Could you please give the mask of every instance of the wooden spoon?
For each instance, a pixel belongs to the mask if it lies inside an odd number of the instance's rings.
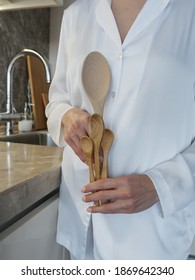
[[[112,131],[109,129],[105,129],[104,132],[101,144],[101,146],[103,154],[103,159],[101,175],[101,179],[104,179],[108,177],[108,154],[114,139],[114,135]],[[110,202],[110,200],[101,200],[103,201],[99,201],[99,205],[102,205]]]
[[[94,182],[95,180],[93,166],[92,158],[93,156],[93,141],[90,137],[86,136],[84,136],[80,139],[81,149],[82,149],[87,161],[87,163],[89,167],[89,174],[90,182]],[[101,202],[99,201],[94,201],[95,205],[97,206],[101,205]]]
[[[106,129],[105,128],[104,133],[102,140],[101,145],[103,152],[103,161],[101,174],[101,178],[104,179],[108,177],[108,154],[114,139],[114,135],[112,131],[110,129]]]
[[[89,135],[92,140],[93,140],[94,146],[94,162],[95,174],[95,178],[96,180],[100,179],[101,175],[100,168],[100,159],[99,155],[100,147],[104,131],[104,123],[102,117],[98,114],[93,114],[90,119],[89,128]]]
[[[103,111],[104,105],[109,88],[110,87],[111,77],[110,69],[108,63],[106,59],[101,53],[95,51],[88,54],[84,61],[82,71],[82,80],[83,86],[88,97],[91,103],[95,113],[97,113],[101,115],[103,115]]]
[[[95,181],[93,169],[92,157],[93,155],[93,142],[91,138],[87,136],[83,136],[80,140],[81,148],[86,158],[88,166],[89,166],[89,174],[90,182],[94,182]]]

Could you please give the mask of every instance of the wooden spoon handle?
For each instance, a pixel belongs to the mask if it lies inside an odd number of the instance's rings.
[[[94,166],[95,180],[99,180],[101,178],[100,174],[101,176],[100,168],[100,164],[99,149],[99,145],[96,143],[94,143]],[[97,206],[101,206],[102,202],[101,204],[101,201],[94,201],[94,204]]]
[[[90,183],[95,181],[94,173],[93,168],[92,161],[90,161],[88,165],[89,167],[89,173]]]
[[[83,136],[80,141],[81,147],[82,150],[86,158],[87,164],[89,168],[89,176],[90,182],[94,182],[95,181],[93,167],[92,158],[94,146],[93,148],[93,142],[91,138],[87,136]]]
[[[111,130],[107,129],[105,129],[101,145],[103,153],[103,160],[102,167],[101,178],[104,179],[108,177],[108,155],[113,142],[114,136],[113,132]],[[111,202],[108,200],[103,200],[103,202],[102,200],[100,205]]]
[[[101,178],[103,179],[108,177],[108,155],[113,142],[114,136],[113,132],[110,130],[109,129],[105,129],[101,145],[103,153],[103,161],[101,174]]]
[[[94,162],[95,176],[96,180],[99,180],[101,176],[100,175],[100,164],[99,149],[99,145],[96,144],[98,143],[94,143]]]
[[[101,179],[104,179],[108,177],[108,152],[105,152],[104,150],[104,154],[102,168],[101,175]]]

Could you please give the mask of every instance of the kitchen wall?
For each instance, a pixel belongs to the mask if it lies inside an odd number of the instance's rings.
[[[6,111],[6,91],[7,87],[6,82],[6,74],[8,66],[13,57],[24,48],[31,48],[36,50],[44,54],[48,57],[49,55],[50,11],[50,9],[32,9],[24,10],[8,11],[0,12],[0,112]],[[13,72],[14,76],[14,103],[16,108],[19,112],[23,111],[24,103],[26,101],[27,91],[27,76],[26,59],[20,58],[16,64]]]

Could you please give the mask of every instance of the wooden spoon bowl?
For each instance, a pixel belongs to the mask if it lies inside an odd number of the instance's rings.
[[[105,57],[100,53],[96,51],[95,51],[88,54],[84,61],[82,71],[82,81],[84,89],[91,103],[95,113],[97,113],[101,115],[103,115],[103,111],[104,105],[110,85],[111,81],[111,75],[109,66],[107,61]]]

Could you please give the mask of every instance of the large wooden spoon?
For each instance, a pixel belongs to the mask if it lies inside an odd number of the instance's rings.
[[[108,177],[108,154],[114,139],[114,135],[112,131],[109,129],[105,129],[101,144],[102,149],[103,153],[103,161],[101,174],[101,178],[104,179]]]
[[[97,113],[101,115],[103,115],[103,111],[104,105],[109,88],[110,87],[111,77],[110,69],[108,63],[106,59],[101,53],[95,51],[88,54],[84,61],[82,71],[82,80],[83,86],[88,97],[91,103],[95,113]]]

